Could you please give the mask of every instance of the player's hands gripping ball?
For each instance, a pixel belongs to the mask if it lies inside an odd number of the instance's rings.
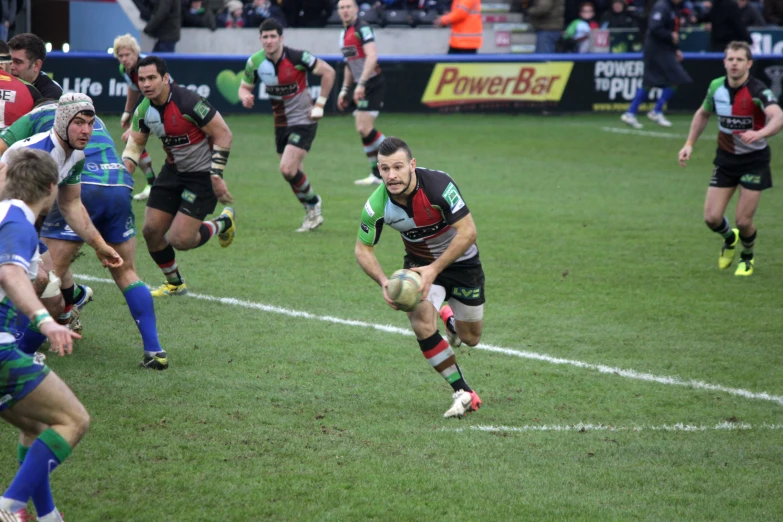
[[[402,269],[393,273],[389,279],[386,288],[386,292],[389,298],[398,309],[408,312],[412,312],[421,301],[422,294],[419,290],[421,283],[421,278],[417,272],[406,269]]]

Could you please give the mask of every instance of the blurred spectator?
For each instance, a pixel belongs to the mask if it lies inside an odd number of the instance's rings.
[[[243,28],[245,24],[243,14],[244,4],[239,0],[229,0],[226,4],[226,8],[222,11],[218,17],[218,25],[222,27],[231,28]]]
[[[476,54],[482,45],[483,25],[481,14],[481,0],[453,0],[450,12],[436,19],[433,24],[436,27],[442,27],[451,26],[448,54]]]
[[[603,14],[600,21],[600,28],[605,29],[630,29],[639,27],[639,21],[635,15],[628,11],[625,0],[614,0],[610,9]]]
[[[151,18],[154,7],[154,3],[153,0],[132,0],[138,9],[142,20],[148,22]]]
[[[737,0],[738,5],[740,10],[742,23],[746,29],[750,27],[762,27],[766,25],[763,17],[757,8],[747,0]]]
[[[326,23],[334,8],[330,0],[299,0],[300,3],[297,22],[299,27],[325,27]],[[286,16],[289,22],[292,20]]]
[[[206,19],[206,11],[202,0],[182,0],[182,5],[183,9],[182,16],[182,27],[194,27],[198,28],[203,27],[208,27]]]
[[[164,52],[174,52],[176,44],[179,41],[182,23],[182,15],[181,2],[178,0],[159,0],[155,6],[149,21],[144,29],[144,33],[152,37],[158,39],[153,49],[153,53]]]
[[[259,27],[263,21],[269,18],[273,18],[279,22],[281,26],[286,27],[286,18],[282,10],[277,4],[273,3],[269,0],[253,0],[252,3],[245,6],[244,15],[246,27]]]
[[[0,3],[0,9],[2,12],[0,15],[0,41],[7,42],[10,27],[15,21],[17,10],[17,4],[16,0],[2,0]]]
[[[571,22],[562,35],[564,39],[573,42],[571,51],[581,53],[587,53],[590,49],[590,39],[591,31],[598,28],[598,24],[594,21],[595,11],[592,2],[584,2],[580,7],[579,18]]]
[[[723,52],[730,41],[740,41],[752,43],[750,36],[746,28],[742,23],[740,9],[735,0],[713,0],[712,8],[709,16],[709,20],[711,24],[710,39],[710,47],[713,52]]]
[[[533,5],[525,14],[525,18],[529,20],[536,32],[536,38],[535,53],[554,53],[556,44],[560,39],[564,24],[565,0],[536,0]]]
[[[783,24],[783,0],[763,0],[763,17],[769,25],[779,26]]]

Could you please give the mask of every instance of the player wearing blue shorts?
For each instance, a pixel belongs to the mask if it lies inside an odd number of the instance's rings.
[[[0,417],[20,429],[21,436],[18,454],[21,466],[5,492],[0,497],[0,520],[20,520],[14,513],[26,513],[27,502],[32,498],[40,522],[63,521],[53,502],[48,474],[66,459],[88,429],[90,415],[64,382],[44,364],[36,363],[33,357],[20,351],[15,341],[14,323],[17,313],[26,315],[48,339],[52,349],[62,355],[72,352],[72,343],[79,335],[56,323],[40,302],[30,281],[35,278],[38,267],[38,239],[34,224],[36,217],[48,209],[58,195],[58,166],[46,151],[23,149],[12,154],[8,161],[5,186],[0,200]],[[3,469],[4,483],[8,471]]]
[[[98,257],[104,266],[116,268],[122,266],[123,260],[113,247],[108,245],[93,224],[81,200],[81,172],[84,167],[84,149],[91,138],[95,117],[94,107],[90,98],[82,93],[67,93],[60,98],[55,114],[54,124],[51,131],[38,134],[14,144],[4,153],[0,161],[5,163],[9,153],[15,149],[26,148],[46,151],[55,161],[58,168],[58,192],[57,203],[69,226],[77,235],[94,248]],[[39,348],[45,339],[31,324],[25,332],[21,344],[30,354]],[[50,252],[54,264],[57,252]],[[66,288],[73,285],[72,280],[65,283]],[[65,276],[60,272],[59,277]]]
[[[102,120],[96,117],[91,138],[85,149],[85,161],[81,173],[82,201],[94,225],[106,242],[116,250],[125,261],[122,266],[109,270],[126,300],[132,316],[142,336],[145,354],[141,364],[145,367],[156,369],[166,369],[168,365],[167,355],[160,345],[157,332],[155,311],[150,292],[135,272],[135,220],[131,203],[133,179],[123,165],[110,134]],[[56,203],[45,219],[41,233],[53,256],[55,273],[65,281],[71,261],[82,244],[82,239],[69,228]],[[51,104],[41,106],[19,120],[0,135],[0,148],[13,145],[17,141],[53,128],[56,105]]]

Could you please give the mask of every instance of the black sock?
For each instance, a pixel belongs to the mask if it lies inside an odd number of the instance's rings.
[[[747,237],[740,235],[740,240],[743,246],[741,254],[741,259],[753,259],[754,254],[753,251],[754,246],[757,235],[757,231],[755,231],[751,236]]]
[[[721,224],[716,227],[710,227],[712,230],[720,235],[725,239],[726,245],[731,245],[735,240],[735,234],[730,225],[728,219],[724,216]]]
[[[75,301],[74,294],[75,289],[73,285],[68,288],[60,288],[65,302],[66,307],[72,306]]]

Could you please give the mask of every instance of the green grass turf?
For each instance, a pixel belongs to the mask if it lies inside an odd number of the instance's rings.
[[[109,284],[93,283],[96,299],[83,313],[84,337],[71,357],[49,361],[83,401],[93,417],[91,429],[70,460],[51,477],[57,503],[69,521],[346,520],[772,520],[783,514],[781,431],[761,426],[783,424],[782,404],[713,390],[651,382],[478,349],[457,350],[465,375],[486,405],[462,421],[441,418],[450,403],[450,387],[424,362],[413,337],[184,297],[155,301],[160,335],[172,364],[164,374],[140,370],[141,343],[121,294]],[[783,203],[776,189],[764,193],[759,211],[756,274],[744,279],[716,268],[720,239],[702,224],[702,206],[715,146],[714,122],[700,142],[688,169],[679,168],[675,157],[687,134],[688,117],[674,117],[670,131],[648,125],[645,130],[676,134],[673,138],[612,134],[600,127],[622,127],[617,116],[527,117],[483,116],[381,116],[378,129],[408,140],[421,166],[443,170],[454,176],[476,221],[487,280],[484,342],[510,349],[783,396],[780,343],[783,306]],[[270,117],[228,117],[235,138],[225,180],[236,199],[239,235],[227,251],[215,243],[177,256],[192,293],[267,304],[317,315],[407,327],[406,317],[387,308],[377,287],[359,270],[352,252],[362,207],[371,189],[351,184],[368,171],[351,118],[325,118],[305,167],[315,190],[323,196],[325,224],[312,234],[296,234],[304,213],[278,172]],[[566,426],[581,423],[622,427],[619,431],[480,432],[470,426]],[[386,228],[376,252],[388,274],[401,266],[402,246],[397,234]],[[0,468],[0,487],[12,478],[15,468],[15,431],[4,424]],[[677,424],[711,427],[726,421],[753,429],[679,432],[627,429]],[[143,280],[156,285],[162,278],[139,237],[138,270]],[[75,263],[74,272],[108,278],[89,251]],[[156,166],[163,159],[155,137],[150,148]],[[133,204],[141,225],[144,206]],[[783,172],[776,153],[772,172]],[[117,118],[107,121],[119,136]]]

